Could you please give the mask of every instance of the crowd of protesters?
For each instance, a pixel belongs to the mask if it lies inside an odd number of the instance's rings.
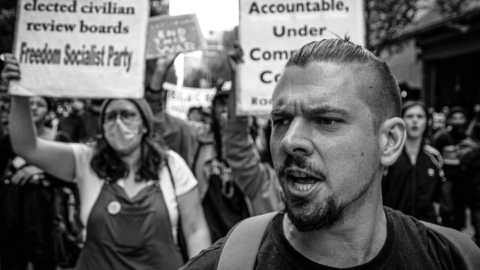
[[[77,215],[84,232],[76,245],[83,250],[73,263],[80,269],[176,269],[216,241],[224,237],[239,222],[249,217],[282,210],[281,189],[273,167],[270,146],[271,123],[254,118],[235,115],[233,96],[236,90],[216,92],[209,115],[200,107],[190,108],[187,121],[176,118],[165,112],[165,96],[162,85],[175,56],[158,58],[155,70],[145,89],[145,99],[67,100],[53,100],[41,97],[2,96],[0,100],[0,146],[0,209],[1,269],[25,269],[27,262],[31,262],[35,269],[54,269],[59,264],[55,240],[52,236],[56,218],[53,208],[56,194],[52,187],[70,188],[77,205],[66,216],[67,222],[74,222],[70,215]],[[466,208],[470,209],[471,222],[475,230],[475,241],[480,244],[480,105],[475,105],[473,117],[462,107],[443,108],[441,112],[429,111],[421,101],[408,101],[403,104],[401,115],[406,125],[406,143],[398,160],[385,170],[382,182],[383,201],[385,205],[421,220],[461,230],[466,226]],[[2,72],[3,80],[16,80],[22,76],[17,61],[10,55]],[[230,66],[235,73],[235,62],[241,61],[237,51]]]
[[[480,157],[479,153],[480,145],[480,105],[476,105],[473,109],[474,115],[469,121],[469,115],[465,109],[458,106],[442,108],[441,112],[428,112],[423,102],[409,101],[403,104],[402,115],[407,127],[407,139],[402,154],[395,163],[386,170],[382,185],[383,190],[384,204],[421,220],[461,230],[466,228],[466,208],[470,210],[470,220],[475,232],[475,240],[480,246]]]

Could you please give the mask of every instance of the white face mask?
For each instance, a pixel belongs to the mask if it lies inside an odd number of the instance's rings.
[[[109,125],[104,125],[103,127],[105,131],[105,138],[110,145],[113,149],[121,154],[128,154],[140,144],[142,137],[139,131],[139,126],[142,122],[135,123],[128,126],[124,124],[121,120],[117,118],[113,124]]]

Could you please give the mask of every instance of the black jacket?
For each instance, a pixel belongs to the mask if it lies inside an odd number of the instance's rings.
[[[433,206],[433,201],[439,201],[441,183],[445,180],[442,168],[442,160],[438,151],[434,148],[428,145],[424,145],[418,155],[416,163],[413,166],[404,147],[402,153],[396,162],[388,168],[388,172],[384,177],[382,183],[382,192],[384,205],[400,211],[421,220],[433,223],[437,223],[435,212]]]

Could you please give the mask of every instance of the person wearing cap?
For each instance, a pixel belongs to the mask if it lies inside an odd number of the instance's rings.
[[[55,269],[56,264],[52,255],[53,245],[52,238],[54,217],[49,209],[51,209],[53,192],[51,184],[55,179],[38,167],[26,162],[23,158],[17,155],[12,148],[11,135],[4,135],[0,140],[0,247],[0,269],[26,269],[28,261],[32,264],[35,269]],[[37,130],[37,137],[47,141],[69,141],[68,135],[60,131],[55,131],[45,125],[46,117],[52,109],[52,101],[45,97],[36,96],[31,98],[29,104],[33,122]]]
[[[197,106],[199,107],[192,107],[188,110],[187,117],[189,121],[193,121],[203,123],[204,121],[204,115],[203,110],[201,106]]]
[[[37,138],[28,107],[28,97],[12,96],[12,108],[10,126],[13,149],[30,163],[60,178],[78,184],[81,204],[81,219],[86,229],[86,241],[76,269],[177,269],[185,263],[185,253],[192,257],[210,244],[210,238],[201,206],[196,181],[185,162],[175,153],[156,143],[152,136],[152,112],[147,102],[142,99],[117,99],[104,101],[100,114],[102,136],[95,149],[81,144],[70,144],[51,142]],[[7,81],[21,79],[17,60],[9,54],[1,77]],[[182,238],[187,243],[183,251],[179,247]]]
[[[401,154],[394,164],[390,166],[385,170],[385,174],[382,181],[382,193],[384,205],[400,211],[405,214],[410,215],[420,220],[432,223],[439,223],[437,218],[438,216],[434,208],[434,202],[440,202],[440,197],[441,185],[445,179],[442,167],[442,160],[439,152],[431,146],[426,144],[426,140],[428,116],[425,105],[421,102],[415,101],[409,101],[402,106],[401,115],[406,125],[407,135],[405,145]]]
[[[447,180],[444,185],[442,195],[445,199],[441,206],[442,224],[459,230],[465,226],[465,212],[464,187],[460,174],[459,144],[462,140],[466,139],[467,121],[468,114],[462,107],[456,106],[451,108],[449,115],[449,120],[450,126],[443,132],[437,134],[433,137],[431,145],[440,152],[443,160],[445,176]]]

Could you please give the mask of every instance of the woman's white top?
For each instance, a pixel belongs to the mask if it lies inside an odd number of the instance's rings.
[[[172,232],[175,240],[177,231],[179,212],[176,197],[179,197],[187,193],[197,186],[198,183],[193,174],[182,158],[175,152],[168,150],[168,163],[172,173],[174,174],[173,178],[175,182],[175,193],[167,166],[163,166],[159,174],[159,185],[162,191],[169,214],[172,227]],[[90,163],[94,153],[94,149],[83,144],[71,144],[75,158],[75,177],[73,181],[77,183],[79,190],[81,204],[80,213],[81,220],[86,228],[90,213],[101,191],[104,181],[98,177],[96,173],[91,169]],[[115,183],[124,188],[124,181],[120,180]],[[154,180],[147,183],[154,184]]]

